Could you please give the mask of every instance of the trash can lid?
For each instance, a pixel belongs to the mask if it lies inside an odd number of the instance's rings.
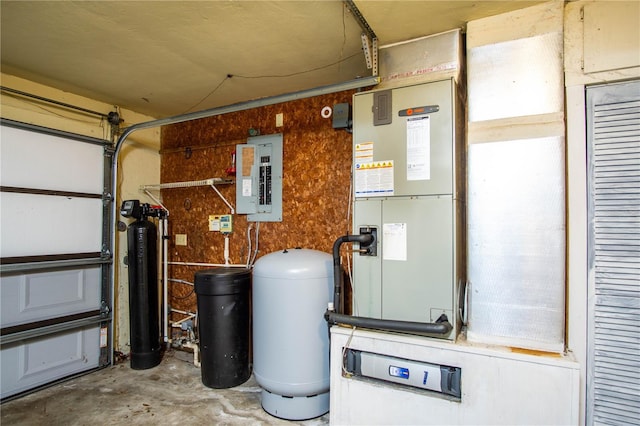
[[[196,271],[194,281],[195,293],[198,295],[220,295],[241,293],[249,290],[251,275],[251,270],[247,268],[222,267]]]

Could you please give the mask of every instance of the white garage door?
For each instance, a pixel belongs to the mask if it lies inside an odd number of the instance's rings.
[[[108,365],[111,361],[111,291],[112,258],[110,254],[111,144],[107,141],[47,129],[2,119],[0,130],[0,362],[1,396],[3,400],[64,378]]]

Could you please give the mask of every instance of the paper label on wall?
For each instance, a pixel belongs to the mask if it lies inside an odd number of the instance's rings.
[[[430,180],[430,119],[427,115],[426,117],[412,118],[407,120],[407,139],[406,143],[407,149],[407,181],[426,180]]]
[[[242,176],[251,176],[252,167],[254,164],[254,147],[252,146],[242,147],[242,159],[241,172]]]
[[[100,330],[100,348],[104,348],[107,347],[108,339],[108,330],[106,327],[102,327]]]
[[[388,260],[407,261],[407,223],[383,223],[383,260]]]
[[[209,220],[208,218],[209,226],[209,231],[215,231],[219,232],[220,230],[220,223],[219,216],[211,215],[209,215]]]
[[[380,161],[365,163],[356,163],[355,168],[355,197],[385,196],[394,196],[394,170],[393,159],[386,161]]]
[[[374,150],[374,142],[363,142],[355,145],[354,163],[358,164],[367,163],[373,162]]]
[[[248,178],[250,179],[242,179],[242,195],[248,197],[252,195],[252,179]]]

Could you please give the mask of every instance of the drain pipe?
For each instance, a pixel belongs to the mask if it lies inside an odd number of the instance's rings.
[[[449,322],[447,317],[444,313],[437,319],[435,323],[428,323],[393,320],[354,316],[328,311],[325,314],[325,318],[330,325],[343,324],[354,327],[391,331],[411,333],[418,333],[435,334],[445,336],[452,330],[452,326]]]
[[[340,247],[343,243],[350,242],[359,242],[361,249],[369,250],[376,243],[374,235],[370,234],[362,234],[358,235],[347,235],[339,237],[334,243],[333,248],[334,286],[334,298],[333,305],[336,310],[327,309],[325,313],[325,319],[329,325],[344,324],[354,327],[358,327],[388,331],[415,333],[435,334],[444,336],[450,333],[453,327],[448,320],[447,316],[443,314],[433,323],[428,323],[382,319],[347,315],[343,313],[341,297],[342,290],[341,279],[342,270],[340,259]]]
[[[358,242],[361,248],[367,247],[375,244],[375,240],[372,234],[361,234],[359,235],[347,235],[339,237],[333,244],[333,264],[334,286],[333,304],[337,313],[343,313],[342,292],[342,278],[341,276],[342,272],[340,254],[340,248],[342,244],[349,242]]]

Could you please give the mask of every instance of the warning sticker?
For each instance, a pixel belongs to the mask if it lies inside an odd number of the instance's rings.
[[[374,142],[363,142],[355,145],[354,162],[357,164],[368,163],[373,162],[374,146]]]
[[[361,163],[355,163],[355,197],[386,196],[394,196],[394,164],[392,159],[387,161],[381,161]]]

